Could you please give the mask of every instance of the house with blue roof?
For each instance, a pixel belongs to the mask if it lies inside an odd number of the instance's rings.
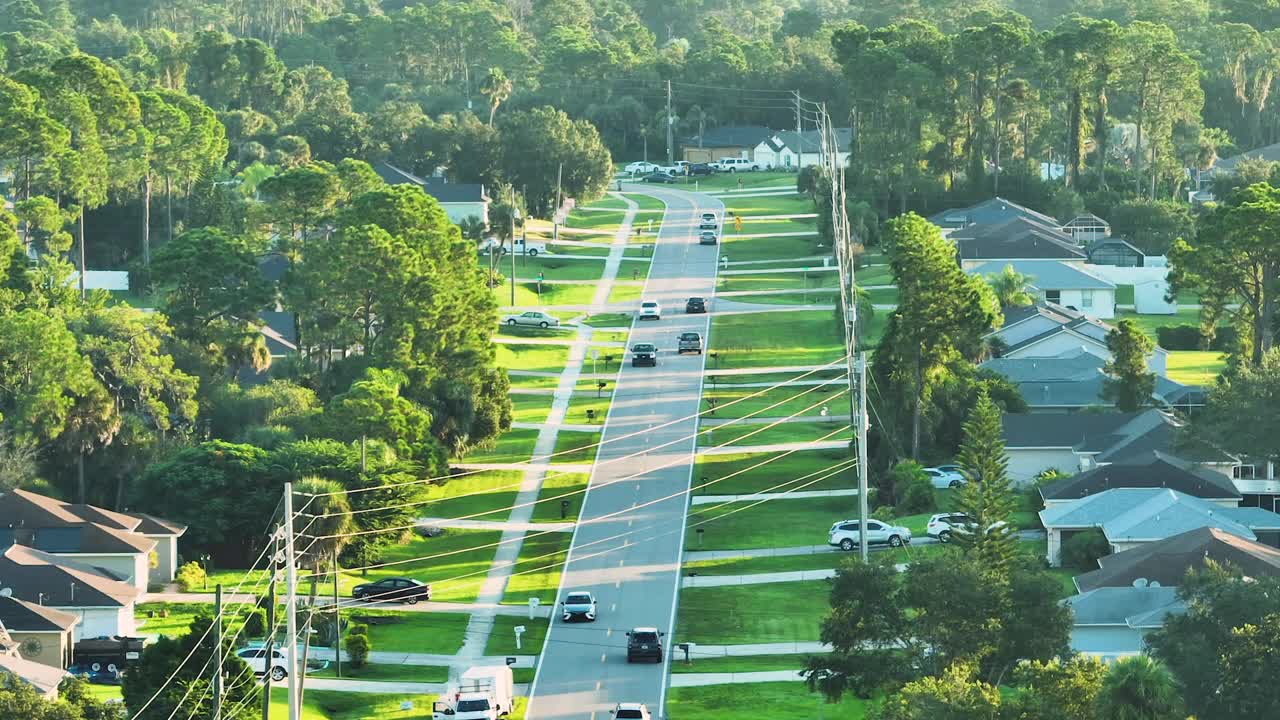
[[[1137,586],[1119,587],[1101,587],[1069,598],[1064,602],[1073,612],[1073,626],[1069,637],[1072,651],[1106,660],[1112,660],[1144,653],[1147,647],[1146,635],[1161,627],[1170,615],[1185,613],[1186,606],[1177,596],[1177,588],[1142,584]]]
[[[1078,348],[1072,352],[1056,357],[1004,357],[989,359],[978,366],[993,371],[1005,377],[1017,386],[1032,413],[1056,413],[1075,412],[1114,405],[1102,395],[1108,377],[1104,370],[1107,359]],[[1190,414],[1205,404],[1205,391],[1201,386],[1184,385],[1157,374],[1151,402],[1158,407],[1166,407]]]
[[[1114,319],[1116,285],[1084,267],[1054,260],[1015,260],[1007,262],[991,262],[967,267],[966,272],[984,277],[998,275],[1007,266],[1028,278],[1028,289],[1045,302],[1053,303],[1101,319]]]

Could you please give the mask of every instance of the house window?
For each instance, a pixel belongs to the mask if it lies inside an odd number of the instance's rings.
[[[1256,469],[1254,465],[1239,465],[1232,468],[1232,477],[1235,479],[1255,479],[1256,475]]]
[[[1083,290],[1081,293],[1082,307],[1087,308],[1093,307],[1093,290]]]
[[[1054,303],[1061,303],[1061,290],[1045,290],[1045,297],[1046,301]]]

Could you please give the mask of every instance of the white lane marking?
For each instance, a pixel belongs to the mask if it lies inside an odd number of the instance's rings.
[[[616,581],[615,582],[615,588],[620,588],[621,582],[620,580]]]
[[[611,637],[613,630],[614,629],[610,628],[606,630],[606,637]],[[615,604],[611,606],[611,612],[615,610],[616,610],[616,604]]]
[[[606,654],[602,652],[601,657],[601,662],[604,663],[606,662]],[[597,685],[597,689],[599,689],[599,685]]]
[[[615,612],[617,607],[617,603],[612,603],[611,606],[610,610],[611,612]],[[612,632],[612,628],[611,628],[607,631],[611,634]]]

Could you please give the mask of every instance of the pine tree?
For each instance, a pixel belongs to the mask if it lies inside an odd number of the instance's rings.
[[[1015,541],[1011,519],[1018,502],[1007,475],[1007,455],[1002,435],[1000,410],[983,389],[963,429],[963,438],[957,459],[968,481],[960,490],[956,509],[971,519],[964,532],[953,533],[952,540],[967,552],[976,554],[993,573],[1005,576],[1015,553]]]
[[[1114,358],[1103,367],[1108,376],[1104,383],[1103,398],[1115,402],[1118,409],[1124,412],[1134,412],[1150,404],[1155,387],[1155,375],[1148,368],[1146,359],[1155,347],[1154,343],[1131,319],[1123,319],[1107,334],[1106,343]]]

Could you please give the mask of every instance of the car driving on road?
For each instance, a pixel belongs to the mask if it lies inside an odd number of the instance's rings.
[[[701,297],[690,297],[686,302],[685,312],[690,314],[697,313],[707,313],[706,300]]]
[[[650,183],[669,184],[673,184],[677,182],[676,176],[672,174],[660,172],[655,172],[644,177],[642,182]]]
[[[657,363],[657,349],[655,345],[647,343],[638,343],[632,346],[632,367],[647,366],[656,367]]]
[[[644,320],[650,319],[653,320],[660,320],[661,316],[661,309],[659,303],[655,301],[643,301],[640,308],[639,319]]]
[[[655,627],[637,627],[627,633],[628,640],[627,651],[627,662],[648,659],[661,663],[664,657],[661,639],[665,634],[660,632]]]
[[[912,536],[911,532],[907,527],[887,525],[879,520],[869,519],[867,523],[867,546],[881,544],[897,547],[910,543]],[[853,519],[834,523],[830,528],[828,544],[849,552],[860,544],[859,520]]]
[[[374,601],[389,601],[398,600],[412,605],[420,601],[430,600],[430,586],[414,579],[403,577],[394,577],[354,586],[351,597],[369,602]]]
[[[651,716],[646,705],[639,703],[618,703],[611,713],[615,720],[651,720]]]
[[[678,354],[682,354],[689,352],[702,355],[702,340],[700,334],[696,332],[685,332],[678,335]]]
[[[565,598],[562,602],[562,619],[566,622],[571,622],[577,620],[584,620],[588,622],[595,622],[597,615],[597,603],[592,594],[586,591],[573,591],[566,594]]]
[[[528,311],[515,315],[509,315],[504,318],[504,322],[510,326],[534,326],[542,328],[557,327],[560,325],[559,319],[542,311]]]
[[[700,232],[699,239],[699,245],[717,245],[717,234],[712,230],[704,230]]]

